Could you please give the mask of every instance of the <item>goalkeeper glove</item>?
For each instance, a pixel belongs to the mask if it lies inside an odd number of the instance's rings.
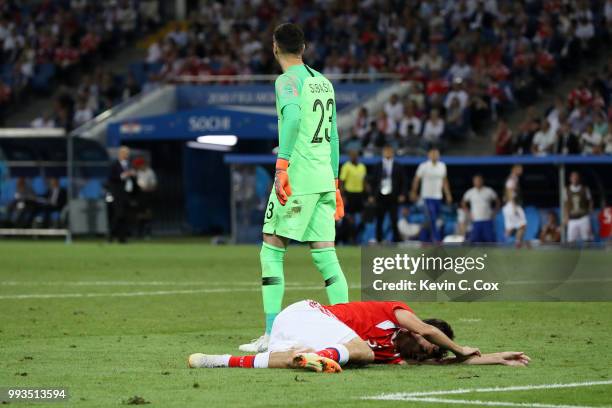
[[[344,217],[344,205],[343,201],[342,196],[338,187],[339,183],[337,178],[335,181],[336,187],[336,201],[335,220],[337,221]]]
[[[288,176],[287,169],[289,165],[288,161],[284,159],[278,158],[276,162],[276,167],[274,183],[275,192],[277,197],[280,204],[284,206],[287,202],[289,196],[291,196],[291,189]]]

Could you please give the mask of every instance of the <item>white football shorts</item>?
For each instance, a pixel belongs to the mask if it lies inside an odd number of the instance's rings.
[[[588,214],[580,218],[568,220],[567,233],[567,238],[568,242],[587,241],[591,239],[591,229],[590,218]]]
[[[287,351],[293,349],[311,348],[315,350],[320,350],[336,344],[344,344],[358,336],[354,331],[321,306],[318,302],[311,300],[304,300],[293,304],[281,311],[275,319],[272,327],[268,349],[269,352]]]
[[[522,207],[511,202],[508,202],[502,209],[504,220],[504,226],[506,230],[514,230],[522,227],[527,224],[525,213]]]

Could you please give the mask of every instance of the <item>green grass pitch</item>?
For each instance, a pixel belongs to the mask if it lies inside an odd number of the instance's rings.
[[[237,345],[259,335],[263,328],[259,282],[258,246],[210,246],[194,241],[167,243],[157,242],[119,246],[92,242],[70,245],[47,242],[3,241],[0,245],[0,387],[67,387],[71,395],[68,405],[90,407],[122,406],[130,397],[138,396],[158,407],[206,406],[259,407],[316,406],[352,407],[371,406],[463,406],[438,402],[386,401],[361,399],[387,393],[516,386],[612,380],[612,303],[416,303],[411,305],[421,317],[440,317],[452,322],[459,343],[480,347],[484,352],[502,350],[526,351],[533,359],[529,368],[489,367],[406,367],[374,366],[346,371],[339,375],[322,375],[294,370],[187,369],[186,358],[192,352],[237,353]],[[585,387],[445,395],[438,397],[471,401],[603,407],[612,405],[612,384]],[[285,268],[287,287],[285,305],[307,297],[326,302],[321,278],[311,265],[308,249],[296,246],[289,249]],[[352,286],[351,299],[359,298],[359,248],[339,248],[338,256]]]

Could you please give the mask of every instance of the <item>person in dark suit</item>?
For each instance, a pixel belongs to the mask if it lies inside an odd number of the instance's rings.
[[[111,165],[107,185],[109,195],[107,197],[109,225],[110,229],[109,234],[109,242],[116,238],[121,243],[127,242],[127,238],[130,226],[130,219],[129,215],[130,207],[130,196],[134,191],[136,187],[136,172],[130,166],[130,152],[129,148],[125,146],[120,146],[118,153],[118,158]]]
[[[36,206],[36,196],[27,180],[23,177],[19,177],[16,182],[16,187],[13,199],[8,205],[7,212],[7,219],[10,226],[17,228],[30,228],[35,214]]]
[[[383,241],[383,224],[386,214],[389,214],[391,222],[393,234],[393,241],[398,242],[401,240],[397,225],[398,219],[398,205],[405,201],[404,172],[402,168],[394,159],[394,151],[391,146],[387,145],[383,148],[383,155],[381,163],[375,166],[371,183],[371,192],[376,204],[376,236],[377,242]]]
[[[59,180],[56,178],[49,178],[48,182],[49,188],[46,194],[38,202],[38,212],[42,213],[43,221],[43,225],[46,229],[50,226],[51,216],[54,212],[61,212],[67,202],[67,190],[60,186]]]

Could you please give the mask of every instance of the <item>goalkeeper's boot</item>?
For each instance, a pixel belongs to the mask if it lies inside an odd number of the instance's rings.
[[[196,353],[190,355],[188,359],[188,368],[215,368],[228,367],[228,363],[230,355],[209,355],[200,353]]]
[[[317,372],[330,373],[341,373],[342,369],[338,362],[326,357],[323,357],[315,353],[299,353],[294,357],[293,361],[295,366]]]
[[[260,337],[256,339],[254,339],[249,343],[243,344],[239,346],[239,350],[244,352],[253,353],[261,353],[267,351],[270,338],[268,334],[265,334]]]

